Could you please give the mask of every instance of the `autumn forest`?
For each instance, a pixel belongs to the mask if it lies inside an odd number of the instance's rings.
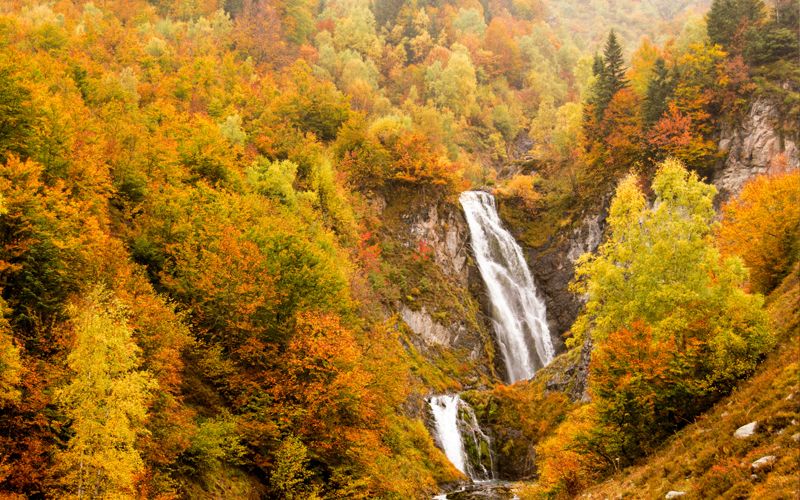
[[[633,498],[797,498],[800,490],[800,1],[791,0],[0,0],[0,498],[446,499]]]

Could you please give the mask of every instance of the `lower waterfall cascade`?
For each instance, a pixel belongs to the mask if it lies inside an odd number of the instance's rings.
[[[457,425],[458,415],[458,409],[460,398],[458,395],[440,395],[431,397],[429,402],[434,418],[436,434],[436,439],[439,445],[443,450],[450,461],[460,472],[466,474],[466,454],[462,437]]]
[[[430,397],[429,403],[434,419],[436,441],[443,450],[450,461],[458,470],[474,481],[487,481],[495,478],[490,438],[481,430],[474,412],[471,407],[456,394],[444,394]]]

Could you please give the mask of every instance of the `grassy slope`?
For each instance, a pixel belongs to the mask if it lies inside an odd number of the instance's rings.
[[[674,435],[659,452],[649,458],[641,465],[630,468],[584,494],[587,498],[661,498],[670,490],[686,491],[687,495],[681,498],[747,498],[770,499],[800,498],[800,444],[792,438],[800,432],[800,311],[800,274],[797,269],[769,298],[769,310],[774,326],[780,337],[780,345],[767,359],[752,378],[742,383],[736,391],[690,425]],[[751,463],[767,454],[777,456],[777,462],[771,471],[752,477]],[[748,440],[732,437],[737,428],[755,420],[759,422],[758,432]]]

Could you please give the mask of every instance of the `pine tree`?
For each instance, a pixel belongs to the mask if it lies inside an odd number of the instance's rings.
[[[746,31],[762,22],[765,16],[765,8],[762,0],[714,0],[707,18],[707,32],[712,43],[720,45],[729,52],[740,53],[742,47],[742,38]]]
[[[597,53],[595,53],[594,57],[592,71],[593,69],[593,75],[598,78],[602,78],[603,72],[604,74],[605,64],[603,58]]]
[[[596,55],[593,65],[593,72],[597,78],[591,103],[595,105],[596,116],[599,121],[602,117],[606,108],[616,93],[629,84],[625,76],[626,69],[624,63],[622,49],[613,30],[610,31],[602,57]]]
[[[659,57],[655,62],[647,87],[646,95],[643,104],[642,114],[645,126],[649,128],[661,118],[667,109],[668,102],[674,90],[673,80],[663,58]]]
[[[615,93],[628,85],[628,81],[625,76],[626,69],[624,63],[622,48],[617,39],[615,32],[611,29],[604,50],[603,58],[605,63],[604,73],[605,77],[605,84],[609,93],[609,102]]]

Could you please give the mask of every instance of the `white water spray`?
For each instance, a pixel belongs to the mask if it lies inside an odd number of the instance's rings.
[[[521,249],[512,236],[503,226],[496,209],[495,199],[491,194],[480,191],[468,191],[461,194],[460,201],[470,228],[472,248],[483,280],[486,285],[492,310],[492,317],[499,346],[507,369],[509,382],[530,379],[538,369],[548,364],[554,358],[554,349],[547,324],[545,303],[538,296],[534,282]]]
[[[467,460],[463,440],[458,425],[458,413],[460,398],[458,395],[440,395],[438,396],[432,396],[429,403],[433,413],[436,430],[436,436],[443,451],[452,464],[462,473],[467,474],[466,466]]]
[[[435,424],[435,437],[447,457],[456,468],[474,481],[488,481],[494,479],[494,466],[491,448],[491,440],[480,427],[473,409],[456,394],[432,396],[429,401]]]

